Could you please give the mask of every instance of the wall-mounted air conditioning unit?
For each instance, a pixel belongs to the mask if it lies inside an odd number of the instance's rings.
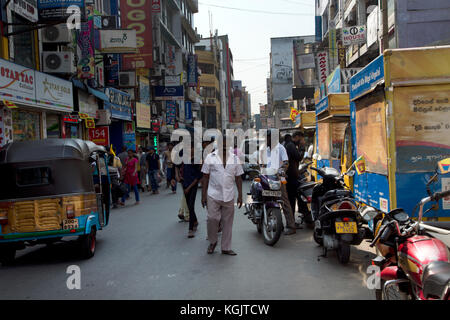
[[[125,72],[119,72],[119,87],[135,87],[136,85],[136,75],[134,71],[127,71]]]
[[[72,36],[65,23],[57,25],[51,26],[44,28],[41,32],[41,38],[43,43],[68,43],[72,41]]]
[[[73,53],[66,51],[60,52],[56,52],[50,51],[52,52],[43,52],[43,71],[49,73],[74,73],[75,71],[74,60]]]

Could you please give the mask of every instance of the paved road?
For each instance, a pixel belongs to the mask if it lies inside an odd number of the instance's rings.
[[[52,247],[38,246],[18,252],[16,265],[7,267],[0,267],[0,299],[218,299],[372,299],[375,294],[365,287],[366,270],[372,255],[366,244],[352,248],[350,264],[343,266],[338,264],[335,253],[330,253],[328,258],[317,258],[323,251],[313,242],[311,230],[299,230],[296,235],[283,237],[275,247],[266,246],[253,225],[243,214],[243,209],[236,211],[233,238],[233,249],[239,254],[235,257],[222,255],[216,251],[215,255],[206,255],[206,214],[197,198],[197,211],[200,222],[199,230],[195,239],[187,239],[187,224],[178,222],[177,214],[180,194],[174,195],[163,189],[160,195],[143,194],[141,206],[133,206],[134,199],[125,208],[113,210],[109,227],[98,233],[97,253],[91,260],[80,260],[74,253],[75,249],[71,243],[58,244]],[[81,268],[81,290],[67,290],[67,266],[76,264]]]

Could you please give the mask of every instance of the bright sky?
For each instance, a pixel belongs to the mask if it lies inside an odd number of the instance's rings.
[[[252,106],[252,113],[259,113],[259,103],[267,104],[266,81],[270,71],[269,61],[270,47],[270,37],[281,37],[311,35],[315,34],[314,9],[315,0],[199,0],[199,12],[194,17],[194,24],[198,29],[198,33],[208,38],[210,32],[209,19],[209,11],[212,15],[213,30],[218,29],[219,35],[229,34],[230,46],[234,59],[234,72],[236,80],[242,80],[244,85],[251,94]],[[247,11],[223,8],[219,7],[229,7],[247,10]],[[264,11],[262,12],[250,12],[252,11]]]

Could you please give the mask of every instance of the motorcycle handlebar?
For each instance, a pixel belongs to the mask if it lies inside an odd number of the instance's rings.
[[[431,200],[438,201],[443,198],[450,196],[450,190],[446,190],[448,191],[439,192],[435,193],[431,198],[433,199]]]

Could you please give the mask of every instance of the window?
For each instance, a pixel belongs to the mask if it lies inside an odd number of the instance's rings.
[[[198,65],[203,75],[204,74],[214,74],[214,66],[213,64],[199,63]]]
[[[33,31],[30,31],[17,34],[13,36],[14,60],[15,63],[31,68],[36,69],[35,63],[34,44],[34,35]],[[30,27],[26,24],[29,22],[24,19],[13,13],[12,18],[13,23],[20,24],[23,25],[13,25],[13,32],[16,32],[29,29]]]
[[[51,172],[50,168],[46,167],[39,167],[35,168],[16,169],[16,184],[20,187],[46,185],[50,184],[51,178]]]

